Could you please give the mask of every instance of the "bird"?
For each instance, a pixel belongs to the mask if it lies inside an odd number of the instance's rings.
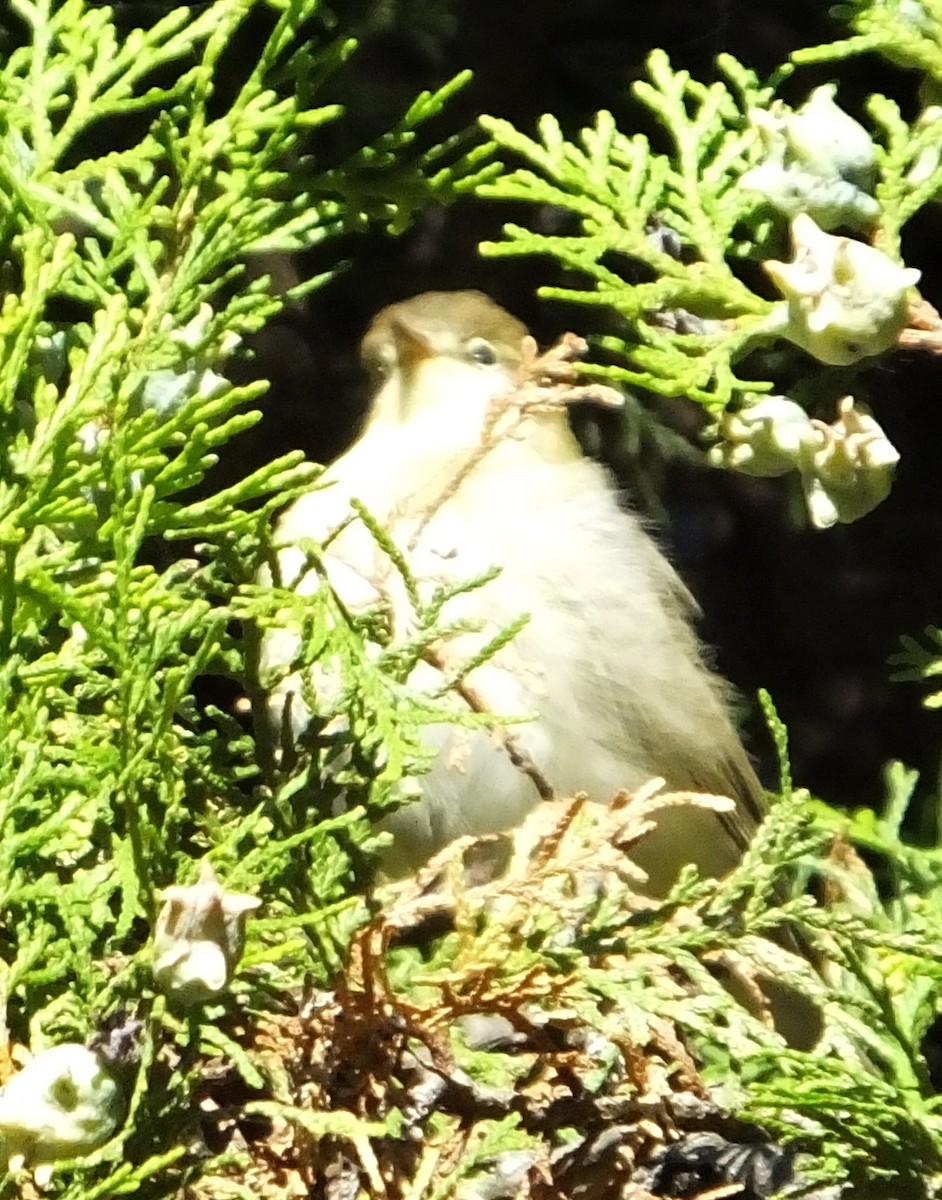
[[[657,814],[657,827],[631,851],[652,895],[665,895],[686,862],[717,878],[736,865],[762,817],[762,790],[731,718],[732,690],[713,668],[696,632],[697,606],[647,524],[631,507],[606,467],[583,454],[562,404],[519,402],[536,347],[524,324],[481,291],[432,291],[388,305],[376,315],[362,340],[361,359],[375,386],[362,432],[309,492],[292,501],[277,521],[273,539],[281,584],[305,595],[322,586],[301,546],[307,539],[326,546],[322,566],[338,595],[354,610],[384,597],[402,634],[407,634],[411,610],[388,555],[350,506],[359,502],[394,543],[423,593],[496,572],[486,584],[455,595],[447,613],[463,630],[417,665],[408,683],[417,691],[432,694],[510,626],[517,631],[489,660],[475,667],[449,697],[456,710],[490,710],[505,721],[494,729],[442,722],[421,729],[431,762],[413,782],[419,796],[382,819],[379,827],[393,836],[382,865],[392,878],[415,871],[455,838],[499,833],[516,828],[541,801],[580,794],[602,804],[659,776],[670,788],[730,797],[736,806],[726,813],[693,806],[666,807]],[[300,644],[297,628],[268,629],[261,640],[261,677],[274,678],[268,700],[274,725],[283,728],[286,705],[295,735],[311,720],[299,673],[284,674]]]

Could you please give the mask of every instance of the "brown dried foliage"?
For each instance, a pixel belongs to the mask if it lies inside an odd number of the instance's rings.
[[[275,1099],[312,1115],[352,1117],[372,1125],[372,1132],[313,1133],[294,1120],[273,1117],[240,1143],[251,1161],[236,1176],[257,1194],[347,1200],[368,1195],[400,1200],[477,1196],[464,1164],[479,1151],[484,1122],[514,1118],[529,1144],[516,1158],[504,1156],[504,1195],[539,1200],[647,1200],[645,1166],[687,1130],[733,1128],[716,1110],[682,1040],[670,1022],[648,1015],[641,1033],[636,1022],[609,1022],[604,1041],[617,1049],[617,1063],[599,1083],[598,1036],[584,1018],[590,1000],[583,980],[519,950],[534,920],[547,911],[577,920],[579,888],[596,887],[607,871],[637,883],[638,872],[625,855],[664,804],[697,803],[720,806],[717,798],[660,794],[651,787],[633,797],[618,797],[610,809],[575,801],[544,804],[519,833],[503,875],[470,885],[467,866],[491,839],[467,839],[444,852],[416,877],[388,888],[376,916],[359,930],[352,944],[347,967],[333,994],[309,997],[290,1014],[261,1017],[246,1039],[252,1056],[271,1080]],[[447,969],[430,966],[408,980],[408,994],[391,981],[390,951],[404,944],[419,945],[444,928],[459,942]],[[511,1069],[500,1087],[478,1082],[459,1066],[469,1022],[484,1020],[496,1028],[496,1052]],[[200,1198],[226,1195],[226,1178],[217,1176],[199,1186]],[[702,1193],[703,1199],[738,1195],[738,1187]],[[397,1110],[395,1133],[374,1131]]]

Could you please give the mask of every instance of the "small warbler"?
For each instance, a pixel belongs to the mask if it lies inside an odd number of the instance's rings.
[[[624,506],[608,470],[583,455],[561,404],[520,402],[532,342],[522,324],[479,291],[427,293],[382,309],[362,340],[363,361],[378,383],[360,437],[309,492],[281,515],[276,534],[281,581],[303,593],[319,586],[298,544],[303,538],[321,542],[349,517],[351,499],[360,500],[394,540],[425,593],[500,568],[492,582],[454,598],[446,615],[469,626],[419,663],[409,683],[431,693],[523,613],[529,618],[513,639],[460,682],[451,702],[523,720],[492,730],[441,723],[422,730],[435,759],[416,782],[421,796],[383,821],[394,840],[384,865],[392,875],[413,870],[457,836],[514,828],[543,797],[584,794],[605,803],[617,792],[662,776],[671,789],[700,791],[733,798],[736,810],[722,813],[691,806],[666,807],[632,856],[648,874],[651,893],[663,894],[687,861],[711,876],[725,873],[737,860],[761,816],[760,788],[728,714],[728,687],[709,667],[693,630],[694,602],[641,520]],[[351,608],[386,596],[404,634],[411,614],[398,574],[362,522],[352,521],[331,541],[324,558],[331,584]],[[289,664],[298,646],[298,630],[265,633],[262,658],[265,672]],[[289,695],[295,732],[309,721],[296,674],[275,685],[270,704],[277,720]]]

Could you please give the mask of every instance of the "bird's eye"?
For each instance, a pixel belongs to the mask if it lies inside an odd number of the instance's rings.
[[[467,353],[470,360],[482,366],[494,366],[497,362],[497,355],[493,346],[488,342],[482,339],[475,339],[468,344]]]

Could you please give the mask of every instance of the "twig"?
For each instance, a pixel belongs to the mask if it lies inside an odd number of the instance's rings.
[[[920,297],[919,301],[911,308],[909,315],[909,325],[900,333],[897,343],[898,349],[909,350],[917,350],[937,355],[942,355],[942,318],[936,309],[927,301]]]
[[[447,501],[454,496],[466,478],[500,442],[514,434],[524,420],[530,415],[561,410],[574,403],[591,402],[607,407],[621,407],[625,400],[616,388],[600,384],[579,384],[573,361],[586,354],[586,340],[568,331],[548,350],[540,356],[535,338],[527,335],[521,344],[521,362],[514,387],[509,391],[500,393],[493,398],[482,430],[480,442],[439,495],[427,506],[409,540],[407,551],[412,552],[430,521]],[[501,420],[509,414],[510,422],[505,428],[500,428]]]
[[[507,729],[496,725],[491,730],[507,754],[512,764],[532,781],[542,801],[555,798],[555,790],[531,758]],[[491,714],[492,710],[478,691],[465,681],[457,681],[452,686],[453,690],[467,705],[471,711],[481,714]],[[447,664],[441,652],[434,647],[427,647],[423,653],[423,658],[427,663],[443,673],[447,673]]]

